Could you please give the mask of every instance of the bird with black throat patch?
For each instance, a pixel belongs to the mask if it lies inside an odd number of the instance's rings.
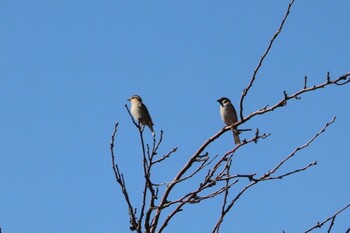
[[[222,119],[227,126],[230,126],[236,123],[238,120],[236,111],[229,98],[223,97],[217,100],[218,103],[219,101],[220,107],[220,114]],[[241,142],[238,133],[235,129],[233,129],[233,133],[234,139],[235,144],[240,144]]]

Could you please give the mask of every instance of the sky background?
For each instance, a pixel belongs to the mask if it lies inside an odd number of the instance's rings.
[[[0,1],[0,225],[3,233],[33,232],[37,233],[80,232],[98,233],[129,232],[129,222],[126,205],[112,173],[109,149],[110,138],[115,122],[120,122],[116,140],[116,157],[125,176],[131,198],[136,206],[139,202],[143,183],[141,168],[141,149],[136,128],[132,124],[124,106],[131,95],[140,94],[152,115],[157,135],[163,129],[165,138],[158,154],[164,154],[178,145],[178,152],[151,174],[156,181],[168,181],[206,139],[218,132],[223,126],[219,113],[218,97],[227,96],[238,107],[240,97],[269,41],[276,31],[287,8],[289,1],[188,1],[168,1],[66,0],[58,1],[36,0]],[[349,85],[338,87],[331,87],[303,95],[301,100],[293,100],[285,107],[245,123],[242,128],[258,129],[263,133],[271,133],[271,137],[239,150],[233,161],[233,173],[247,174],[254,173],[263,174],[272,168],[298,146],[302,145],[336,115],[337,121],[308,148],[301,152],[281,169],[281,174],[304,166],[315,160],[319,164],[306,171],[281,180],[259,184],[244,195],[223,223],[222,232],[302,232],[331,215],[350,202],[349,142],[350,96]],[[302,88],[305,74],[310,85],[323,83],[329,70],[333,79],[350,71],[350,25],[349,20],[350,2],[343,0],[296,1],[285,27],[259,73],[255,84],[245,101],[245,114],[255,111],[267,104],[271,105],[282,99],[284,89],[290,94]],[[219,215],[221,197],[198,206],[190,205],[170,223],[166,232],[210,232]],[[208,149],[211,155],[221,154],[233,148],[232,135],[227,132]],[[336,219],[334,232],[344,232],[349,228],[350,209]],[[248,182],[243,180],[231,192],[239,190]],[[254,132],[244,132],[240,138],[251,138]],[[146,128],[145,141],[151,143],[150,133]],[[183,188],[189,188],[194,184],[188,183]],[[325,232],[327,228],[314,232]]]

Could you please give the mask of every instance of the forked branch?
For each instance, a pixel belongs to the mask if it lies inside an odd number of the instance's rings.
[[[305,231],[304,233],[307,233],[312,231],[318,228],[320,228],[326,223],[330,221],[331,221],[331,223],[329,227],[327,232],[331,232],[332,228],[334,225],[335,218],[341,213],[346,210],[346,209],[350,207],[350,204],[347,205],[341,209],[336,212],[335,214],[321,222],[317,222],[314,226]],[[347,233],[349,231],[348,229]]]
[[[244,90],[241,97],[240,102],[240,117],[242,122],[244,118],[243,115],[243,110],[244,100],[247,95],[249,91],[253,85],[256,79],[256,76],[262,66],[263,63],[265,59],[269,53],[275,41],[278,37],[281,32],[288,17],[292,7],[294,3],[294,0],[292,0],[289,4],[286,12],[277,31],[273,36],[268,45],[266,50],[260,59],[256,68],[255,69],[248,85]]]

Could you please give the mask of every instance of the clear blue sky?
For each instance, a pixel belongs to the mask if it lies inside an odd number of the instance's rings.
[[[157,181],[168,181],[202,142],[222,128],[217,99],[227,95],[237,107],[242,91],[246,86],[260,57],[283,17],[289,1],[174,1],[63,0],[59,1],[35,0],[0,1],[0,225],[4,233],[75,233],[80,232],[99,233],[128,232],[129,222],[126,207],[112,173],[109,150],[110,137],[115,122],[120,122],[116,152],[135,203],[142,186],[141,157],[137,133],[124,107],[127,98],[134,94],[142,96],[154,120],[156,133],[163,129],[166,135],[159,153],[164,153],[176,146],[180,147],[177,154],[152,174]],[[246,128],[259,128],[261,132],[271,133],[271,137],[237,152],[233,167],[235,173],[263,173],[272,168],[296,147],[303,144],[328,121],[337,116],[336,122],[313,144],[288,163],[281,171],[294,170],[316,160],[318,165],[286,179],[258,185],[243,196],[224,222],[222,232],[283,232],[301,232],[332,214],[350,201],[349,142],[349,107],[350,91],[348,86],[332,87],[302,97],[301,101],[292,101],[287,107],[257,118],[245,124]],[[350,70],[350,46],[349,1],[297,1],[282,33],[257,77],[257,81],[246,101],[246,113],[254,111],[267,104],[273,104],[281,98],[285,89],[290,94],[302,88],[304,76],[308,76],[310,85],[324,82],[327,70],[334,78]],[[210,232],[215,219],[219,216],[219,209],[214,209],[221,199],[197,207],[190,206],[169,224],[168,232]],[[232,149],[232,135],[226,134],[208,150],[212,155]],[[335,232],[344,232],[349,226],[350,210],[336,219]],[[248,132],[241,136],[248,139],[253,134]],[[151,143],[151,138],[146,130],[146,141]]]

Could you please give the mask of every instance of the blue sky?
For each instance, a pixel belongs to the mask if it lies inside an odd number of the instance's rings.
[[[154,120],[156,133],[164,129],[164,140],[160,152],[165,153],[175,146],[180,147],[173,158],[159,167],[153,175],[157,181],[170,179],[200,145],[223,127],[219,114],[218,97],[227,96],[236,105],[270,39],[278,27],[288,5],[289,1],[273,1],[269,3],[261,1],[144,1],[92,0],[32,1],[15,0],[0,2],[0,132],[0,225],[4,233],[32,232],[39,233],[67,233],[86,232],[97,233],[128,232],[129,224],[126,206],[112,173],[109,150],[110,137],[115,122],[119,122],[116,155],[130,188],[131,198],[137,203],[142,185],[141,158],[138,134],[125,109],[126,99],[135,94],[142,96]],[[221,232],[283,232],[301,232],[329,216],[349,202],[350,192],[349,153],[349,85],[339,87],[332,87],[304,95],[301,100],[290,102],[286,107],[247,122],[244,126],[272,134],[268,139],[240,150],[233,162],[234,173],[264,173],[272,168],[296,147],[303,144],[336,115],[338,119],[316,142],[293,158],[281,171],[294,170],[316,160],[318,165],[286,179],[258,185],[242,197],[225,221]],[[328,70],[333,78],[349,72],[350,36],[349,13],[350,3],[344,0],[330,1],[296,1],[281,35],[264,64],[245,103],[245,113],[252,112],[267,104],[272,105],[282,98],[284,89],[290,94],[302,88],[305,74],[309,77],[310,86],[324,82]],[[218,199],[205,203],[201,206],[190,206],[170,223],[168,232],[210,232],[215,220],[219,216]],[[232,135],[226,134],[207,150],[213,155],[232,149]],[[343,232],[348,228],[349,210],[336,219],[335,232]],[[250,138],[252,133],[246,132],[241,138]],[[152,141],[146,130],[146,142]]]

